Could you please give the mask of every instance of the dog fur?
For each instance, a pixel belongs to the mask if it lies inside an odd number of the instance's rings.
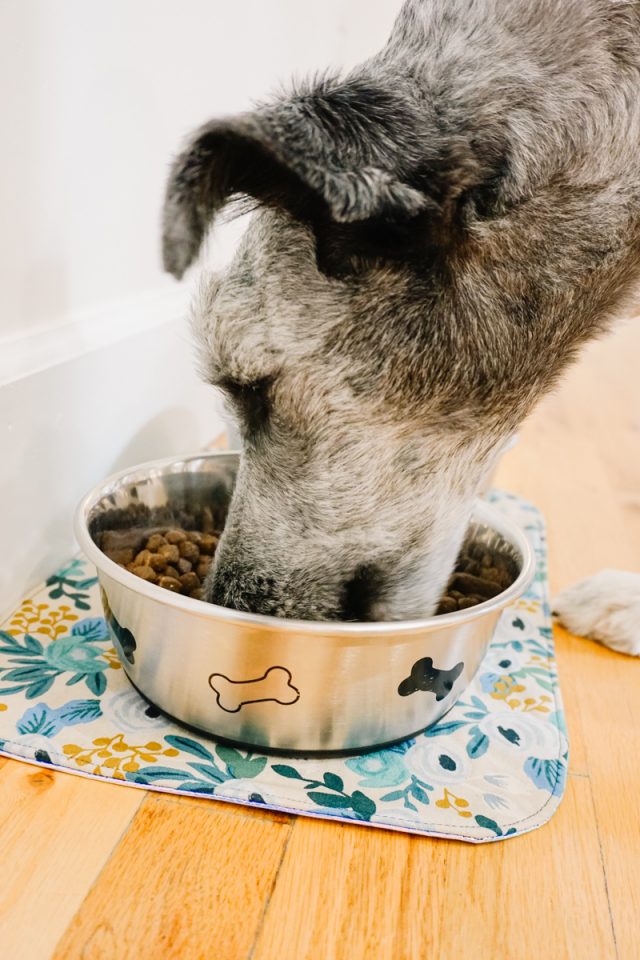
[[[640,0],[407,0],[384,49],[344,77],[321,76],[243,114],[208,122],[190,137],[170,170],[164,213],[164,263],[177,278],[192,264],[217,213],[236,195],[253,198],[256,209],[234,261],[223,276],[203,275],[192,318],[205,378],[225,391],[238,415],[245,445],[234,498],[207,589],[208,599],[236,608],[280,616],[313,619],[405,619],[432,614],[457,555],[476,495],[504,445],[538,399],[555,383],[584,343],[604,333],[625,305],[640,276]]]
[[[578,582],[561,593],[554,601],[554,612],[560,621],[572,632],[600,642],[621,653],[640,656],[640,574],[608,569]]]

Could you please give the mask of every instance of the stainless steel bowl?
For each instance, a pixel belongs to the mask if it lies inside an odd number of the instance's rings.
[[[515,525],[484,502],[476,502],[471,530],[472,537],[509,555],[518,576],[509,588],[493,599],[466,610],[416,621],[355,623],[300,621],[243,613],[179,595],[142,580],[113,562],[98,548],[92,536],[107,511],[141,503],[151,508],[169,505],[187,507],[216,503],[225,508],[231,497],[239,457],[238,453],[216,453],[147,463],[111,477],[88,494],[77,509],[75,531],[82,550],[97,568],[105,614],[114,643],[128,679],[154,705],[180,722],[220,738],[263,749],[299,753],[361,751],[402,740],[434,723],[451,708],[476,673],[503,608],[523,593],[533,578],[536,563],[527,538]]]

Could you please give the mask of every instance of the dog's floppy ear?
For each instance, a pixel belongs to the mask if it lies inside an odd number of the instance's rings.
[[[247,195],[267,204],[281,207],[313,227],[319,245],[335,250],[340,245],[326,239],[334,224],[340,237],[364,237],[363,225],[403,225],[424,213],[441,211],[444,193],[450,193],[454,183],[447,183],[452,164],[444,164],[440,155],[437,164],[448,172],[428,170],[428,159],[438,155],[437,144],[423,145],[419,120],[411,105],[398,96],[359,80],[340,82],[323,81],[311,89],[248,113],[207,123],[195,132],[171,168],[164,207],[163,256],[165,269],[179,279],[197,255],[205,235],[215,215],[232,195]],[[462,190],[470,172],[466,166],[462,180],[459,162],[456,166],[456,193]]]

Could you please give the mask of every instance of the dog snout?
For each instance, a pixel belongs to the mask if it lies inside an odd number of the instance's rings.
[[[246,563],[230,560],[216,566],[211,572],[205,586],[205,597],[209,602],[235,610],[272,615],[277,615],[278,603],[276,597],[277,589],[275,578],[261,573]]]
[[[384,576],[381,568],[374,564],[359,564],[348,578],[338,578],[323,571],[280,571],[276,574],[263,573],[249,562],[222,559],[213,570],[205,586],[205,599],[218,605],[241,611],[293,619],[363,621],[372,620],[384,593]]]

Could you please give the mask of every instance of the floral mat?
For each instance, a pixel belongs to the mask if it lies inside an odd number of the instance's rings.
[[[148,704],[129,684],[111,643],[102,612],[94,568],[85,559],[73,559],[26,599],[0,632],[0,754],[64,771],[149,789],[211,798],[427,835],[481,842],[516,836],[544,824],[556,810],[565,788],[568,752],[547,601],[546,552],[543,520],[535,507],[509,494],[493,491],[488,499],[525,528],[535,547],[539,567],[529,593],[505,610],[486,656],[470,687],[445,717],[421,735],[381,751],[345,758],[283,758],[242,751],[180,727]]]

